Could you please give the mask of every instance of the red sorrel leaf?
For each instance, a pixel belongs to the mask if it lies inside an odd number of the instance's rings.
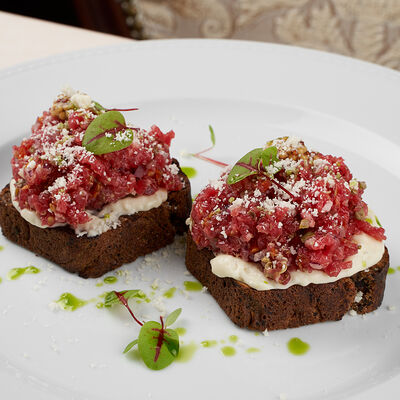
[[[261,156],[262,163],[265,169],[268,166],[272,165],[279,160],[278,153],[278,149],[274,146],[272,146],[267,148],[262,151]]]
[[[227,184],[234,184],[238,182],[251,175],[254,175],[258,173],[258,164],[261,158],[261,153],[262,155],[263,149],[261,148],[256,148],[248,153],[239,160],[237,162],[233,167],[230,172],[227,179]]]
[[[138,344],[139,352],[144,362],[148,368],[155,370],[159,370],[164,368],[171,364],[175,359],[179,351],[179,336],[173,329],[163,329],[160,323],[153,321],[149,321],[144,324],[139,333]],[[161,342],[159,345],[160,335],[163,335]]]
[[[109,153],[124,149],[131,144],[133,140],[134,130],[125,126],[125,119],[119,111],[108,111],[99,115],[91,122],[87,128],[83,138],[82,145],[89,151],[97,155]]]

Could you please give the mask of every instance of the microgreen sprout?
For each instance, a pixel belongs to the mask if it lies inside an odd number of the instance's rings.
[[[172,363],[178,355],[179,351],[179,335],[175,330],[166,328],[175,322],[181,313],[181,309],[177,309],[167,316],[165,322],[162,316],[160,316],[160,323],[155,321],[142,322],[135,316],[128,303],[128,299],[135,297],[143,298],[144,294],[141,290],[131,290],[127,291],[119,292],[114,291],[107,294],[105,300],[105,306],[109,307],[115,304],[120,303],[125,306],[136,323],[141,326],[139,337],[128,344],[122,353],[127,353],[137,345],[141,357],[148,368],[155,370],[163,369]]]
[[[189,154],[193,157],[209,162],[213,164],[221,167],[225,167],[229,165],[228,164],[212,159],[203,155],[205,153],[211,150],[215,147],[216,141],[216,139],[213,127],[210,124],[209,126],[210,138],[211,142],[211,146],[203,150],[196,153]]]
[[[97,155],[109,153],[124,149],[132,143],[134,134],[134,132],[138,129],[126,126],[124,116],[118,111],[106,111],[95,118],[89,125],[86,130],[81,144],[89,151]]]
[[[137,108],[106,108],[99,103],[95,101],[93,101],[94,108],[98,111],[135,111],[139,109]]]
[[[262,148],[257,148],[249,152],[239,160],[236,163],[231,170],[228,176],[227,181],[228,184],[234,184],[252,175],[261,175],[265,176],[275,185],[296,201],[296,197],[285,188],[276,180],[273,177],[275,173],[279,172],[280,168],[275,165],[279,160],[277,147],[271,146],[264,149]],[[276,169],[271,173],[267,168],[271,166]]]
[[[239,160],[236,163],[231,170],[227,179],[227,183],[231,185],[236,183],[252,175],[262,175],[267,177],[271,182],[296,201],[296,197],[285,188],[276,180],[273,178],[275,173],[279,172],[280,168],[275,165],[279,160],[278,153],[278,149],[274,146],[270,146],[264,149],[262,148],[257,148],[249,152]],[[212,146],[206,149],[190,155],[195,157],[222,167],[228,166],[228,164],[203,156],[204,153],[214,148],[216,142],[214,130],[210,124],[209,127],[210,135]],[[265,168],[270,167],[271,166],[276,168],[272,173]]]

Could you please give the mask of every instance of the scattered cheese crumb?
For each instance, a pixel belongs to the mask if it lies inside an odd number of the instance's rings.
[[[358,303],[362,300],[363,294],[363,292],[359,291],[358,291],[355,297],[354,302]]]
[[[156,278],[151,285],[151,288],[154,290],[158,289],[159,285],[159,280],[160,279]]]
[[[60,305],[56,302],[52,302],[48,304],[49,309],[54,312],[55,311],[61,310],[60,309]]]

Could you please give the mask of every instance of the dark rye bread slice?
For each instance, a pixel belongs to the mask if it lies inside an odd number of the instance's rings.
[[[211,272],[210,260],[215,256],[210,250],[206,249],[199,250],[189,234],[187,240],[186,264],[187,268],[208,290],[228,316],[238,326],[260,331],[292,328],[319,322],[339,320],[350,310],[354,310],[358,313],[362,314],[370,312],[378,308],[382,302],[387,272],[389,265],[389,256],[386,247],[383,257],[377,264],[365,271],[360,272],[350,277],[341,279],[333,283],[321,284],[311,284],[307,286],[294,285],[285,290],[277,289],[266,291],[258,291],[246,285],[231,278],[219,278]],[[360,290],[363,294],[361,301],[355,302],[356,295]]]
[[[52,261],[71,273],[75,273],[84,278],[97,278],[125,263],[133,262],[136,258],[150,253],[172,243],[176,234],[183,234],[187,229],[185,222],[190,213],[192,199],[191,198],[190,183],[186,176],[180,171],[180,175],[184,181],[184,188],[177,192],[169,192],[167,200],[160,207],[128,216],[120,216],[120,226],[95,237],[88,238],[87,236],[77,237],[74,231],[70,227],[40,228],[32,225],[22,218],[12,204],[9,184],[0,192],[0,225],[4,234],[8,239],[33,252]]]

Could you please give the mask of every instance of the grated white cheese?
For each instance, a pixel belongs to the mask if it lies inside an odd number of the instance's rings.
[[[71,102],[79,108],[85,109],[90,107],[92,103],[92,100],[90,96],[86,94],[79,92],[77,92],[70,97]]]
[[[64,85],[61,91],[62,91],[62,93],[66,95],[68,97],[69,97],[73,96],[76,92],[76,90],[72,88],[72,87],[68,85]]]
[[[210,180],[209,182],[210,186],[216,190],[217,190],[221,191],[224,187],[225,183],[223,180],[219,179],[220,180]]]

